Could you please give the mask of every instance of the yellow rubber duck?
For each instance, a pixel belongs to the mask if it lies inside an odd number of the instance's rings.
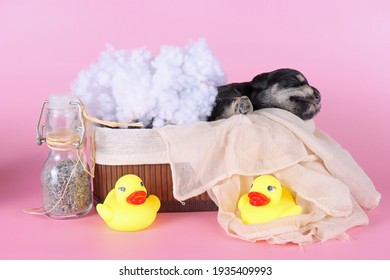
[[[278,218],[293,215],[300,214],[302,210],[300,206],[296,204],[296,203],[290,192],[284,187],[282,187],[278,179],[271,175],[263,175],[256,178],[253,182],[250,192],[241,196],[238,203],[238,208],[241,213],[241,219],[245,224],[264,223],[271,221]]]
[[[115,185],[115,188],[109,192],[103,204],[97,204],[96,209],[98,213],[108,226],[114,230],[123,231],[136,231],[144,229],[151,225],[154,221],[161,204],[159,198],[154,195],[147,196],[147,191],[142,180],[138,176],[131,174],[122,176],[118,179]]]

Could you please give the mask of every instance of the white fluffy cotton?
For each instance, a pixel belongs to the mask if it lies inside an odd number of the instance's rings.
[[[175,125],[188,124],[204,120],[210,115],[217,93],[216,87],[226,83],[226,77],[219,64],[204,39],[200,39],[196,42],[191,43],[183,48],[174,46],[162,46],[158,55],[154,58],[152,53],[144,49],[126,50],[115,50],[111,48],[101,53],[97,63],[92,65],[86,70],[81,71],[72,85],[72,92],[81,99],[85,105],[89,114],[104,120],[117,121],[123,121],[133,116],[143,122],[145,126],[159,127],[165,125],[171,124]]]

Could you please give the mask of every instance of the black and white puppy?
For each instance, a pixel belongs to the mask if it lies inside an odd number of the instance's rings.
[[[211,115],[208,120],[210,121],[227,118],[236,114],[245,114],[257,110],[265,108],[279,108],[289,111],[304,120],[312,119],[321,110],[321,96],[319,91],[310,85],[304,75],[298,71],[293,69],[279,69],[274,71],[257,75],[251,82],[233,83],[218,87],[218,92],[214,106]]]

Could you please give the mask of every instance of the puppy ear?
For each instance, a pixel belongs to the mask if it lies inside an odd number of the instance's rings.
[[[265,90],[267,87],[268,89],[268,73],[265,73],[255,76],[251,82],[251,87],[260,91]]]

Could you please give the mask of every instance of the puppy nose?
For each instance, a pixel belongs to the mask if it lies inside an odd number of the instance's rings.
[[[315,88],[312,89],[314,90],[313,94],[315,98],[317,103],[320,103],[321,99],[321,95],[319,91]]]

